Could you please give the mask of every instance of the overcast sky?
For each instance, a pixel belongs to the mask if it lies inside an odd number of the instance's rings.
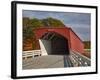
[[[35,18],[42,19],[49,17],[51,17],[61,20],[66,26],[71,27],[76,34],[84,41],[90,40],[90,28],[91,24],[90,26],[91,22],[90,24],[91,16],[91,14],[87,13],[80,13],[66,12],[53,12],[39,11],[24,10],[23,11],[23,17]]]

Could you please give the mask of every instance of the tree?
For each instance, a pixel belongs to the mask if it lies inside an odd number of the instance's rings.
[[[32,18],[34,19],[30,19],[29,26],[34,27],[32,28],[36,28],[43,27],[43,23],[41,22],[42,21],[36,18]]]
[[[45,26],[52,27],[64,27],[66,25],[62,24],[64,23],[60,21],[60,20],[49,17],[47,18],[42,20],[42,22]]]
[[[23,27],[28,27],[29,25],[30,19],[28,17],[24,17],[23,20]]]
[[[32,39],[34,34],[33,32],[33,28],[31,27],[25,27],[27,28],[23,28],[23,38],[26,39]]]
[[[28,45],[29,44],[33,45],[32,46],[31,50],[32,49],[34,49],[34,45],[35,47],[33,40],[34,42],[34,36],[33,27],[24,27],[23,30],[23,50],[24,48],[24,47]]]
[[[41,27],[64,27],[65,26],[62,21],[54,18],[50,17],[44,19],[40,19],[34,18],[30,19],[26,17],[24,17],[23,20],[23,26],[26,27],[40,28]]]

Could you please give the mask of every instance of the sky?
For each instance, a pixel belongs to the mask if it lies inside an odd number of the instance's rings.
[[[55,18],[61,20],[67,27],[71,27],[74,32],[79,36],[81,40],[86,41],[90,40],[90,34],[91,20],[91,14],[89,13],[82,13],[68,12],[58,12],[44,11],[36,11],[32,10],[34,11],[30,10],[23,10],[23,17],[35,18],[42,19],[49,17]]]

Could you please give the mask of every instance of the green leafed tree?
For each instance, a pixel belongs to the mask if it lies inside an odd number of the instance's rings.
[[[30,19],[29,26],[34,27],[32,28],[36,28],[43,27],[43,23],[41,22],[42,21],[36,18],[32,18],[34,19]]]
[[[43,22],[44,26],[53,27],[64,27],[65,26],[62,21],[59,20],[51,17],[49,17],[47,18],[42,20],[42,24]]]

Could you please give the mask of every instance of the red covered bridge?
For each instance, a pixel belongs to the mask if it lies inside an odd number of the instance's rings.
[[[62,27],[64,28],[43,28],[35,29],[34,33],[35,31],[36,40],[37,38],[38,42],[41,49],[41,43],[42,42],[43,45],[45,49],[48,54],[59,54],[57,55],[62,54],[69,54],[71,50],[72,51],[75,51],[80,53],[84,53],[84,45],[82,41],[72,29],[67,27]],[[41,40],[41,42],[40,41],[38,40]]]

